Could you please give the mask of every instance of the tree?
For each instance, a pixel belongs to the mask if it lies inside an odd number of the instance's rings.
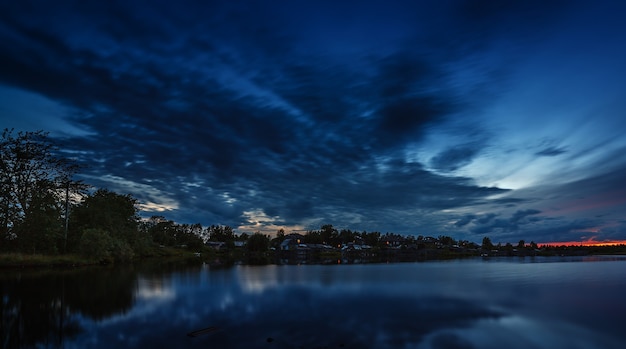
[[[110,261],[113,256],[113,240],[108,232],[101,229],[85,229],[81,237],[78,250],[84,256],[100,261]]]
[[[284,241],[285,236],[285,233],[284,228],[283,230],[282,228],[277,231],[276,236],[277,239],[281,239],[281,243],[283,239]]]
[[[440,235],[438,239],[440,243],[446,246],[450,246],[455,245],[457,244],[455,240],[451,237],[450,236],[446,236]]]
[[[192,232],[185,232],[181,235],[180,240],[180,244],[183,245],[187,246],[187,249],[194,251],[200,250],[204,245],[204,243],[202,239],[199,235],[197,235]]]
[[[194,224],[183,224],[178,226],[176,240],[176,244],[180,246],[186,246],[190,250],[197,250],[201,249],[204,243],[201,237],[202,228],[201,224],[198,223]]]
[[[322,239],[321,234],[319,231],[308,231],[304,236],[304,240],[303,242],[307,244],[320,244],[322,243]]]
[[[263,234],[257,232],[248,238],[246,246],[247,250],[251,252],[263,252],[268,250],[270,241],[269,237]]]
[[[363,239],[365,244],[374,247],[379,245],[381,235],[380,232],[372,232],[368,233],[364,231],[364,232],[361,233],[362,240]]]
[[[26,251],[38,248],[32,244],[38,242],[37,236],[48,244],[53,243],[63,228],[62,208],[70,190],[80,192],[83,186],[71,179],[76,172],[78,168],[73,162],[58,155],[58,148],[48,139],[48,134],[42,131],[30,132],[18,132],[16,136],[12,130],[5,129],[0,138],[0,239],[3,246],[9,245],[14,242]],[[50,246],[50,250],[54,250],[57,246]]]
[[[59,252],[64,245],[63,236],[63,207],[49,191],[42,190],[35,193],[27,210],[23,220],[14,230],[19,237],[18,244],[20,250],[35,253],[46,253],[53,254]]]
[[[342,243],[340,244],[345,244],[351,242],[355,240],[355,235],[351,230],[343,229],[342,229],[339,234],[339,241],[337,241],[337,244]]]
[[[76,243],[80,241],[81,237],[85,230],[90,229],[99,229],[108,233],[116,242],[118,247],[124,249],[126,244],[136,251],[144,249],[149,244],[150,240],[149,236],[140,233],[138,221],[139,221],[137,205],[137,200],[130,195],[123,195],[104,189],[100,189],[88,196],[78,205],[70,217],[71,223],[71,235],[74,248]]]
[[[178,229],[174,221],[167,220],[163,219],[151,226],[148,230],[153,242],[160,245],[167,246],[175,246],[177,243],[177,239]]]
[[[339,232],[331,224],[327,224],[322,226],[321,227],[320,234],[320,238],[322,243],[327,244],[334,245],[338,243],[339,239]]]
[[[162,216],[152,216],[145,224],[143,229],[151,238],[152,242],[163,246],[180,247],[185,246],[191,250],[197,250],[201,249],[204,243],[202,236],[203,231],[202,227],[199,223],[193,224],[178,224],[171,220],[167,220]]]
[[[486,250],[490,250],[494,247],[489,237],[484,237],[482,241],[482,249]]]
[[[234,230],[230,226],[225,226],[213,225],[208,228],[209,230],[209,241],[226,242],[231,242],[235,240]]]
[[[270,243],[272,247],[276,248],[274,249],[279,249],[281,244],[285,239],[285,232],[282,228],[277,231],[276,236],[275,238],[271,239]]]

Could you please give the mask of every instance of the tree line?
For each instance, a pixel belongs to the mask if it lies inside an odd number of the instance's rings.
[[[213,225],[204,229],[200,224],[179,224],[158,215],[146,220],[140,219],[137,200],[132,195],[122,195],[106,189],[95,189],[73,177],[79,173],[80,167],[70,159],[64,157],[44,131],[16,132],[5,128],[0,139],[0,252],[15,252],[37,254],[81,254],[98,260],[128,260],[134,257],[152,254],[155,246],[182,247],[192,250],[202,249],[206,241],[219,241],[232,245],[234,240],[246,240],[251,249],[268,249],[269,237],[260,233],[236,235],[232,227]]]
[[[179,224],[162,216],[154,216],[146,220],[140,219],[137,200],[132,195],[122,195],[106,189],[95,189],[73,178],[81,169],[75,162],[62,156],[59,150],[43,131],[13,133],[13,130],[5,129],[0,137],[0,252],[15,252],[37,254],[81,254],[98,260],[128,260],[138,256],[151,255],[156,247],[175,247],[198,251],[204,247],[206,242],[219,243],[229,249],[243,242],[249,252],[261,252],[273,248],[278,249],[286,237],[285,230],[279,230],[274,238],[259,232],[250,235],[246,233],[237,234],[232,227],[217,225],[203,227],[199,224]],[[518,244],[494,245],[488,237],[484,238],[481,245],[465,240],[458,241],[448,236],[431,237],[417,236],[401,236],[393,233],[361,232],[335,228],[328,223],[317,230],[310,230],[302,235],[302,244],[322,244],[337,248],[351,242],[381,248],[392,246],[452,246],[461,248],[490,250],[537,249],[537,243],[526,244],[522,239]]]

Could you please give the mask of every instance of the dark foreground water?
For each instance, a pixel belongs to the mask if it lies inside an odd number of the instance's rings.
[[[3,348],[33,347],[56,348],[409,348],[624,348],[626,341],[626,259],[614,257],[538,258],[515,258],[457,260],[399,264],[233,266],[219,268],[206,265],[184,266],[149,264],[120,268],[94,268],[73,271],[23,272],[0,271],[0,282],[2,299],[0,340]]]

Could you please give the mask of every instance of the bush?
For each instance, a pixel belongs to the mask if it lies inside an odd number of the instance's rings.
[[[100,261],[112,261],[113,239],[107,231],[100,229],[85,229],[80,239],[79,246],[79,251],[81,255]]]
[[[270,241],[268,236],[262,234],[257,232],[252,235],[248,240],[246,245],[249,252],[263,252],[268,250]]]
[[[85,229],[80,240],[79,248],[79,252],[86,257],[102,262],[122,261],[123,262],[130,261],[134,256],[134,251],[128,243],[122,240],[112,237],[107,231],[100,229]]]
[[[130,245],[126,242],[118,239],[113,239],[112,244],[112,254],[116,262],[117,261],[126,262],[131,260],[134,256],[134,252]]]

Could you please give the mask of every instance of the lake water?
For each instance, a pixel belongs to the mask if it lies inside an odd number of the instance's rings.
[[[0,271],[0,290],[2,294],[1,337],[3,348],[326,348],[571,348],[623,348],[626,341],[626,257],[543,257],[474,259],[388,264],[231,266],[144,264],[131,267],[93,268],[65,271]]]

